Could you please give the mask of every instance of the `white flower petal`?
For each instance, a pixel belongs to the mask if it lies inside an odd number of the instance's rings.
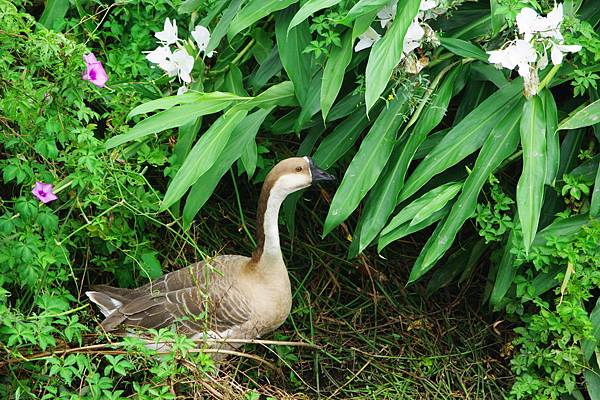
[[[209,30],[205,27],[201,25],[197,25],[191,33],[193,38],[197,44],[199,51],[205,51],[208,45],[211,36]]]
[[[557,45],[558,48],[563,52],[567,52],[574,53],[579,52],[582,48],[582,46],[578,45]]]
[[[181,95],[187,92],[188,91],[188,87],[184,85],[177,89],[177,95]]]
[[[155,64],[159,64],[167,60],[171,55],[171,50],[166,46],[161,46],[150,52],[146,55],[146,59]]]
[[[434,8],[437,7],[437,2],[434,0],[422,0],[420,4],[419,10],[422,11],[426,11]]]
[[[385,6],[377,13],[377,17],[379,18],[380,22],[382,28],[385,28],[394,18],[396,13],[397,7],[397,2],[391,2],[391,3]]]
[[[539,16],[536,11],[527,7],[522,9],[518,15],[516,16],[516,20],[519,31],[522,34],[531,33],[536,32],[536,30],[539,25]]]
[[[194,58],[188,54],[185,49],[180,49],[173,53],[171,60],[177,64],[179,70],[179,74],[180,78],[189,83],[189,78],[187,80],[182,77],[185,76],[189,77],[194,65]]]
[[[541,70],[543,70],[548,64],[548,58],[546,50],[544,48],[544,51],[538,62],[537,67]]]
[[[163,31],[155,33],[155,37],[165,45],[169,45],[177,43],[178,39],[177,32],[176,20],[170,21],[168,17],[165,19]]]
[[[548,29],[558,29],[561,25],[564,18],[563,11],[563,3],[555,5],[554,9],[546,15],[545,22]]]
[[[551,58],[552,62],[554,65],[558,65],[562,63],[563,58],[563,54],[560,49],[557,45],[553,45],[551,51]]]
[[[377,41],[382,37],[370,26],[364,33],[359,36],[359,41],[355,46],[354,51],[357,52],[370,47]]]

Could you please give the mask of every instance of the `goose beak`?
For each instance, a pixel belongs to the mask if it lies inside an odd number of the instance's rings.
[[[310,173],[311,171],[312,181],[313,184],[320,181],[336,181],[336,177],[332,175],[317,167],[312,160],[309,157]]]

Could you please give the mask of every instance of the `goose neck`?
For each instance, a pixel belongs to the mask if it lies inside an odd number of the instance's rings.
[[[260,195],[257,213],[257,247],[253,254],[253,258],[255,262],[264,261],[276,262],[283,260],[280,245],[278,222],[279,213],[282,202],[288,195],[287,191],[277,185],[277,181],[266,179]]]

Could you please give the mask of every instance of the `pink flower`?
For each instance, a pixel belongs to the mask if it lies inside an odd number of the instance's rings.
[[[82,76],[82,79],[88,80],[98,87],[104,87],[109,78],[104,69],[101,62],[98,61],[93,53],[90,53],[83,56],[83,58],[86,64],[86,70]]]
[[[32,191],[33,195],[39,200],[45,204],[52,201],[59,199],[53,192],[53,185],[37,181]]]

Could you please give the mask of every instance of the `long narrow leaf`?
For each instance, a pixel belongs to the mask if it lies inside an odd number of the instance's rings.
[[[537,231],[543,199],[545,177],[546,173],[546,127],[545,116],[542,101],[538,96],[534,96],[524,104],[520,128],[523,153],[523,170],[517,186],[516,196],[518,212],[523,234],[524,248],[528,251]]]
[[[248,100],[250,98],[240,96],[233,93],[214,91],[216,92],[204,93],[188,93],[161,98],[144,103],[136,107],[129,112],[128,118],[132,118],[134,116],[159,110],[166,110],[178,105],[189,104],[202,104],[203,107],[211,107],[215,105],[218,105],[224,102]]]
[[[344,20],[351,21],[361,16],[375,12],[379,11],[382,8],[390,3],[389,0],[360,0],[350,9]]]
[[[590,216],[594,218],[600,217],[600,165],[596,172],[596,174],[593,191],[591,197],[590,212]]]
[[[590,126],[596,124],[600,122],[600,100],[598,100],[580,110],[574,114],[570,116],[561,122],[559,128],[560,130],[571,129],[575,129]]]
[[[546,131],[546,175],[545,184],[548,185],[553,186],[556,178],[560,163],[560,143],[557,129],[558,125],[558,116],[557,107],[552,94],[547,88],[540,95],[545,115]]]
[[[453,53],[466,58],[470,57],[487,63],[489,56],[479,47],[475,45],[470,42],[464,40],[453,38],[440,38],[441,45]]]
[[[513,282],[513,280],[516,274],[517,270],[514,265],[515,255],[510,251],[513,247],[514,233],[514,229],[509,235],[503,251],[502,258],[499,264],[494,284],[490,298],[490,303],[495,310],[508,291]]]
[[[254,140],[256,135],[266,116],[270,113],[272,109],[261,109],[245,117],[239,125],[233,130],[225,149],[218,157],[213,166],[200,176],[200,177],[192,187],[186,201],[183,213],[183,218],[184,226],[189,226],[195,216],[211,195],[221,178],[238,158],[241,157],[242,153]]]
[[[209,42],[206,48],[205,53],[209,53],[217,48],[221,40],[226,34],[231,22],[236,15],[239,11],[243,0],[232,0],[227,8],[223,13],[217,24],[212,32]]]
[[[211,168],[225,147],[233,131],[246,115],[248,111],[232,108],[215,121],[209,129],[202,136],[194,146],[185,160],[183,164],[168,187],[160,208],[164,210],[181,198],[185,193],[198,179],[203,174]]]
[[[410,197],[434,176],[452,166],[481,147],[491,131],[511,112],[518,102],[522,86],[522,81],[516,79],[514,82],[499,90],[487,99],[450,130],[440,142],[423,160],[408,179],[400,195],[399,202]]]
[[[407,95],[400,95],[389,104],[387,108],[382,111],[361,144],[360,148],[351,162],[333,199],[324,225],[324,235],[328,234],[331,230],[342,222],[355,210],[359,203],[376,182],[392,151],[396,134],[404,120],[403,109],[407,100]]]
[[[250,0],[246,6],[238,13],[232,21],[227,32],[228,37],[230,40],[240,32],[249,27],[257,21],[277,11],[284,9],[299,1],[297,0],[280,0],[274,1],[254,0]]]
[[[324,122],[339,92],[343,82],[346,68],[350,62],[352,57],[352,36],[351,31],[347,31],[342,40],[341,46],[333,48],[327,61],[324,70],[321,87],[320,98],[320,105],[322,112]]]
[[[115,136],[107,140],[106,145],[106,149],[111,149],[124,143],[142,138],[146,136],[172,128],[179,127],[190,122],[194,121],[199,117],[221,111],[232,103],[229,101],[219,101],[208,104],[200,103],[186,104],[174,107],[151,116],[141,121],[128,131],[127,133]]]
[[[465,182],[461,194],[453,206],[448,216],[429,239],[414,265],[409,278],[409,282],[414,282],[429,270],[443,255],[451,246],[459,230],[467,219],[473,215],[476,209],[477,199],[482,188],[488,178],[500,164],[505,159],[516,150],[519,139],[519,125],[520,113],[514,110],[504,117],[489,135],[484,144],[476,161],[472,171]]]
[[[395,18],[392,24],[383,37],[373,45],[368,61],[366,69],[366,91],[365,95],[367,112],[369,111],[384,91],[388,83],[394,69],[400,62],[403,54],[403,45],[404,37],[408,29],[419,9],[420,0],[406,0],[398,4]]]
[[[309,0],[305,2],[292,19],[288,28],[288,32],[293,28],[304,21],[310,16],[319,11],[326,8],[331,7],[339,3],[342,0]]]

